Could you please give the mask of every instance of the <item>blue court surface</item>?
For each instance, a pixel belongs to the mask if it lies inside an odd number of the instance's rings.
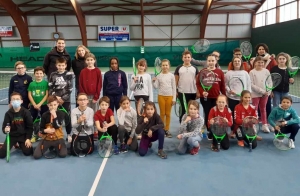
[[[69,156],[65,158],[45,159],[35,160],[31,157],[26,157],[17,149],[11,155],[11,159],[9,163],[4,160],[0,160],[1,169],[0,173],[1,195],[18,196],[50,196],[54,195],[91,196],[116,196],[120,195],[129,196],[167,196],[194,195],[211,196],[220,195],[233,196],[237,195],[250,196],[256,195],[273,196],[298,196],[300,192],[299,180],[300,172],[300,143],[297,139],[295,143],[296,148],[288,151],[280,151],[273,146],[273,133],[265,134],[261,132],[259,133],[264,139],[258,143],[258,147],[250,153],[247,147],[244,148],[237,146],[236,140],[231,140],[231,145],[229,151],[213,152],[210,148],[210,142],[205,139],[201,142],[201,148],[198,155],[177,155],[175,150],[179,142],[176,137],[179,122],[173,111],[171,131],[173,138],[166,138],[164,147],[168,155],[168,159],[162,160],[156,155],[158,143],[153,143],[153,147],[144,158],[132,152],[113,156],[107,159],[100,158],[97,152],[83,158]],[[0,115],[1,123],[8,106],[0,106],[1,111]],[[4,141],[5,135],[1,133],[0,140]]]

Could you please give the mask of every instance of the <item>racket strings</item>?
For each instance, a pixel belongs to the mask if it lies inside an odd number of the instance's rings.
[[[248,56],[252,54],[252,46],[250,42],[243,42],[240,46],[241,51],[244,56]]]
[[[213,72],[209,71],[204,71],[200,72],[200,81],[202,85],[207,86],[212,86],[215,81],[215,76]]]
[[[276,87],[281,83],[282,77],[280,74],[276,73],[273,73],[269,75],[266,80],[266,85],[267,87],[272,89]]]
[[[230,89],[236,93],[240,93],[244,90],[244,86],[242,82],[239,78],[232,78],[229,82],[228,86],[229,86]]]

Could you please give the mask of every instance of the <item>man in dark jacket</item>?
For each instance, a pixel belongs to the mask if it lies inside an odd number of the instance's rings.
[[[48,53],[46,55],[44,59],[44,62],[43,67],[48,78],[49,78],[52,72],[57,71],[56,64],[56,59],[60,57],[61,57],[65,58],[67,62],[67,66],[66,70],[69,71],[70,71],[71,67],[71,58],[69,54],[65,49],[65,41],[63,38],[59,38],[57,41],[56,46]]]

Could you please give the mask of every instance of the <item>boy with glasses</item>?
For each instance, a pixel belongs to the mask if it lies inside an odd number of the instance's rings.
[[[8,99],[9,106],[11,109],[11,95],[13,92],[17,92],[20,93],[23,99],[23,102],[21,106],[22,106],[27,109],[29,108],[29,104],[30,102],[28,96],[28,90],[29,85],[32,81],[32,77],[26,74],[26,68],[25,64],[21,61],[17,61],[14,66],[16,71],[17,71],[17,74],[12,77],[10,81],[8,97],[9,101]]]
[[[237,48],[233,50],[233,58],[237,58],[235,57],[242,59],[243,56],[240,48]],[[251,66],[248,62],[244,61],[242,63],[244,70],[248,72],[248,73],[250,72],[252,68]],[[233,70],[233,65],[231,61],[228,66],[228,70]]]

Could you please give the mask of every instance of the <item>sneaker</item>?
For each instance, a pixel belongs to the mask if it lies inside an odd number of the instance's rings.
[[[137,137],[138,140],[141,140],[142,135],[140,134],[138,134]]]
[[[172,137],[171,133],[167,130],[165,132],[165,137],[169,138],[173,138]]]
[[[207,133],[207,138],[208,140],[212,140],[213,138],[212,133],[208,132]]]
[[[262,137],[258,135],[257,134],[256,139],[257,141],[261,141],[262,139]]]
[[[270,126],[271,127],[270,130],[271,132],[275,132],[275,131],[274,127]]]
[[[159,151],[158,149],[158,154],[157,154],[160,158],[165,159],[167,158],[167,154],[162,150],[164,149],[160,149]]]
[[[120,153],[119,149],[117,145],[115,145],[114,148],[114,155],[118,155]]]
[[[244,147],[244,141],[242,140],[238,140],[238,145],[242,147]]]
[[[266,124],[262,125],[262,131],[265,133],[270,133],[270,131],[268,125],[269,124]]]
[[[192,148],[190,152],[191,155],[197,155],[200,148],[200,143],[198,147],[196,147]]]
[[[294,141],[291,139],[289,139],[289,147],[292,149],[296,148],[295,147]]]
[[[123,153],[124,153],[128,152],[127,145],[125,144],[121,144],[120,152]]]
[[[96,141],[98,140],[98,132],[94,132],[93,137],[95,142]]]

